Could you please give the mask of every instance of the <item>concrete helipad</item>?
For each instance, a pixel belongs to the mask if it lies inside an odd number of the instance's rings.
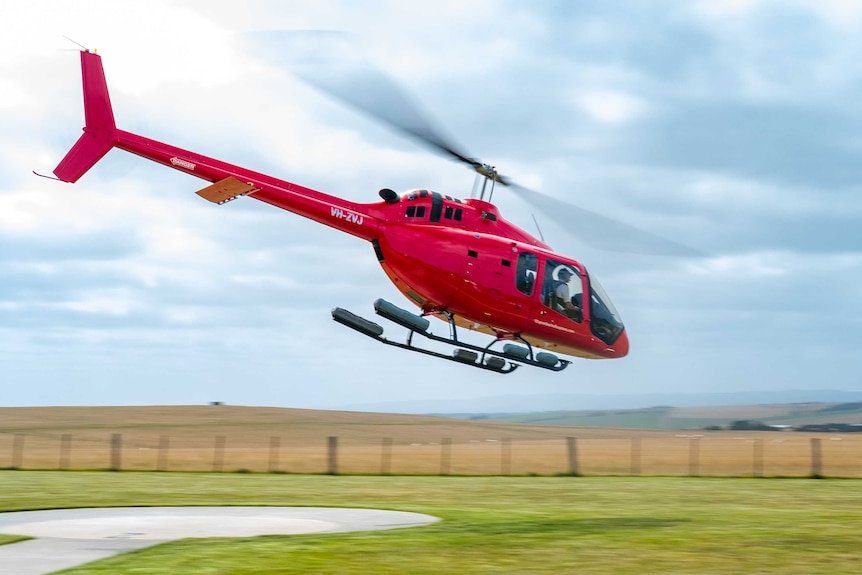
[[[0,545],[0,572],[4,575],[42,575],[117,554],[177,539],[216,537],[248,537],[262,535],[324,533],[389,529],[425,525],[438,521],[435,517],[415,513],[380,510],[344,508],[260,507],[162,507],[158,508],[98,508],[0,513],[0,533],[31,536],[35,539],[9,545]]]

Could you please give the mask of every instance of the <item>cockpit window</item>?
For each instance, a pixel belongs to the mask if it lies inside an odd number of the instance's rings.
[[[608,345],[613,344],[617,339],[623,330],[624,326],[618,313],[604,290],[596,278],[590,274],[590,304],[591,332]]]
[[[542,286],[542,302],[545,306],[570,319],[577,322],[582,322],[582,281],[578,268],[555,260],[547,259],[545,268],[544,279]]]

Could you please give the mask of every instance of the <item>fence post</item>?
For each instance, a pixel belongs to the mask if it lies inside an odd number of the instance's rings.
[[[61,436],[60,453],[59,468],[62,470],[68,470],[70,466],[71,447],[72,435],[68,434],[64,434]]]
[[[338,473],[337,466],[338,436],[328,436],[328,474],[335,475]]]
[[[21,469],[23,465],[23,456],[24,450],[25,434],[15,433],[13,441],[12,468],[15,469]]]
[[[118,433],[112,433],[111,438],[110,471],[120,471],[121,467],[122,435]]]
[[[441,444],[441,462],[440,475],[448,475],[450,471],[451,453],[452,438],[444,437]]]
[[[386,475],[390,474],[391,464],[392,438],[386,437],[382,439],[381,454],[381,474]]]
[[[502,475],[511,475],[511,438],[507,437],[503,437],[501,444],[501,471]]]
[[[569,475],[574,476],[579,475],[579,471],[577,455],[577,447],[576,438],[571,436],[566,438],[567,443],[567,447],[569,467]]]
[[[699,466],[700,444],[700,438],[690,438],[689,443],[689,476],[699,476]]]
[[[167,471],[168,467],[168,459],[170,440],[169,436],[161,435],[159,441],[157,465],[157,471]]]
[[[764,468],[764,442],[762,438],[756,438],[753,443],[753,475],[756,477],[762,477]]]
[[[631,440],[631,450],[630,473],[632,475],[640,475],[641,471],[641,438],[633,437]]]
[[[278,471],[280,450],[280,437],[274,436],[270,436],[270,447],[268,471],[271,473]]]
[[[811,438],[811,477],[818,478],[823,477],[822,473],[821,440],[820,438]]]
[[[226,441],[225,436],[216,436],[214,445],[213,466],[213,472],[219,472],[223,471],[225,445]]]

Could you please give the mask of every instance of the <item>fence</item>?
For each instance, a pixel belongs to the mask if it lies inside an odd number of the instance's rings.
[[[675,475],[702,476],[809,476],[862,477],[862,438],[855,436],[815,436],[788,432],[746,436],[714,435],[615,438],[611,439],[566,437],[539,440],[481,439],[454,442],[449,436],[426,442],[403,442],[387,436],[374,441],[331,436],[299,440],[277,436],[153,436],[109,434],[103,438],[88,436],[0,433],[0,468],[27,469],[88,469],[227,472],[234,471],[351,474],[528,475]]]

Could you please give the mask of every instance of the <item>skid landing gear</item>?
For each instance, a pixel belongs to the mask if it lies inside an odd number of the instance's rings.
[[[510,343],[504,344],[502,351],[489,349],[500,340],[496,339],[484,348],[472,345],[458,340],[454,316],[448,312],[451,337],[440,337],[429,332],[430,322],[427,318],[406,311],[382,299],[374,301],[375,313],[409,330],[406,343],[396,342],[383,337],[383,327],[342,308],[334,308],[331,313],[334,320],[382,343],[389,345],[499,373],[511,373],[521,365],[527,365],[554,371],[561,371],[569,365],[570,361],[559,359],[556,355],[545,352],[534,353],[529,343],[521,339],[526,347]],[[412,342],[415,333],[431,340],[456,346],[451,356],[415,346]]]

